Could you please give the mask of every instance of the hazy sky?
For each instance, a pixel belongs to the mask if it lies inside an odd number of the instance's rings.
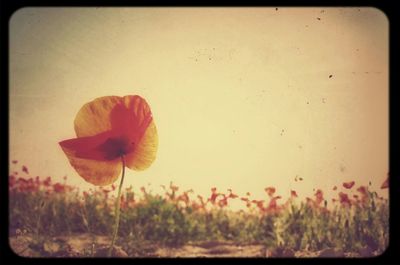
[[[159,191],[159,185],[173,182],[186,189],[193,188],[197,193],[208,194],[213,185],[224,192],[229,187],[241,195],[249,191],[257,198],[265,197],[264,186],[276,186],[278,194],[286,196],[293,188],[302,196],[310,196],[314,187],[327,192],[344,181],[355,180],[357,186],[372,181],[373,187],[378,190],[388,171],[388,20],[381,11],[371,8],[229,8],[23,8],[14,14],[10,22],[10,158],[28,166],[32,175],[49,176],[60,179],[65,175],[69,175],[69,183],[86,188],[93,187],[76,174],[58,144],[62,140],[74,138],[73,119],[82,105],[98,97],[112,95],[139,95],[145,98],[151,107],[159,135],[159,148],[156,161],[148,170],[140,172],[127,170],[124,187],[150,185],[154,191]],[[295,182],[296,175],[303,178],[303,182]]]

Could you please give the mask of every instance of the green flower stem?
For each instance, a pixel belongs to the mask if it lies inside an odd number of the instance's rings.
[[[112,255],[113,250],[114,246],[118,231],[120,219],[120,203],[121,191],[123,183],[125,172],[125,161],[123,156],[121,156],[122,166],[122,175],[119,187],[118,192],[117,198],[115,204],[115,221],[113,235],[112,241],[108,252],[108,257],[111,257]]]

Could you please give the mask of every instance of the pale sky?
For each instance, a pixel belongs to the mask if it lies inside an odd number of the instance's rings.
[[[286,197],[293,188],[302,196],[311,196],[314,188],[321,188],[326,194],[345,181],[356,180],[356,186],[372,181],[373,189],[378,190],[388,171],[388,20],[382,12],[373,8],[251,8],[24,8],[15,13],[10,22],[10,160],[16,159],[28,166],[32,175],[49,176],[59,180],[68,175],[68,183],[85,188],[94,187],[82,179],[70,164],[57,142],[75,137],[73,119],[82,105],[101,96],[141,95],[150,105],[159,136],[159,147],[156,160],[148,170],[139,172],[127,170],[124,187],[132,185],[136,188],[150,184],[154,192],[160,191],[159,185],[173,182],[184,189],[193,188],[196,193],[208,195],[213,185],[223,192],[229,187],[241,196],[250,191],[255,199],[265,198],[264,186],[275,186],[278,194]],[[303,182],[295,182],[296,175],[303,178]]]

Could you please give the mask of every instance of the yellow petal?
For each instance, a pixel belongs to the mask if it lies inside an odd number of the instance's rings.
[[[153,162],[155,160],[158,146],[158,137],[157,130],[155,125],[154,120],[152,120],[145,132],[141,140],[138,144],[134,151],[126,156],[126,166],[131,169],[136,170],[143,170],[149,167]]]
[[[77,137],[91,136],[107,131],[111,129],[110,113],[116,105],[122,101],[122,97],[114,96],[108,96],[104,97],[101,97],[87,103],[81,108],[76,116],[74,123],[75,130]]]
[[[86,181],[94,185],[103,186],[111,184],[117,180],[122,168],[122,162],[120,158],[114,160],[106,161],[101,161],[85,159],[76,157],[73,150],[61,145],[62,148],[68,158],[70,163],[82,178]]]

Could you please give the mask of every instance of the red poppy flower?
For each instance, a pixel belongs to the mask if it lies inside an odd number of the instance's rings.
[[[51,185],[51,177],[48,177],[43,181],[43,185],[47,187]]]
[[[298,196],[295,190],[291,190],[291,197],[298,197]]]
[[[230,193],[228,197],[233,199],[238,198],[238,195],[233,193]]]
[[[356,181],[352,181],[350,182],[345,182],[343,183],[343,187],[347,189],[350,189],[354,186],[355,182]]]
[[[351,201],[346,193],[340,192],[339,194],[339,198],[340,202],[342,205],[346,205],[350,206],[351,205]]]
[[[177,199],[178,201],[182,201],[186,204],[188,204],[190,200],[188,195],[185,191],[182,195],[179,195]]]
[[[389,187],[389,180],[388,182],[389,178],[387,177],[385,181],[382,183],[381,188],[382,189],[390,188]]]
[[[256,204],[256,205],[260,210],[264,209],[264,200],[260,200],[258,201],[253,202]]]
[[[158,143],[157,131],[152,116],[150,108],[145,100],[138,95],[121,97],[115,96],[109,96],[98,98],[84,105],[79,111],[75,119],[74,126],[77,138],[62,141],[59,143],[68,158],[70,163],[82,178],[91,184],[102,186],[112,184],[118,177],[121,170],[121,157],[123,157],[127,167],[134,170],[143,170],[150,166],[155,159]]]
[[[266,186],[265,191],[268,195],[268,196],[272,197],[276,190],[274,187],[267,187]]]
[[[322,190],[318,189],[315,194],[316,200],[316,204],[318,204],[318,205],[324,200],[323,195],[323,194]]]
[[[218,201],[218,206],[222,208],[228,205],[227,198],[228,200],[228,197],[224,195],[223,194],[223,198],[222,199]]]
[[[26,173],[27,174],[29,174],[28,168],[24,165],[23,167],[22,165],[22,171]]]
[[[282,198],[280,197],[282,196],[276,196],[272,198],[271,199],[267,208],[268,211],[272,211],[273,212],[277,210],[278,210],[279,206],[278,208],[277,200]]]
[[[9,182],[9,187],[12,188],[13,188],[17,181],[16,180],[15,176],[14,175],[10,175]]]
[[[214,191],[211,195],[211,197],[207,200],[209,201],[213,204],[215,204],[216,200],[219,195],[222,195],[218,193],[217,193]]]
[[[361,193],[363,195],[367,195],[368,188],[365,186],[359,186],[361,187],[357,188],[357,191]]]
[[[65,189],[64,185],[61,185],[63,184],[57,182],[57,184],[56,182],[53,186],[55,192],[57,193],[61,193],[65,191]]]

